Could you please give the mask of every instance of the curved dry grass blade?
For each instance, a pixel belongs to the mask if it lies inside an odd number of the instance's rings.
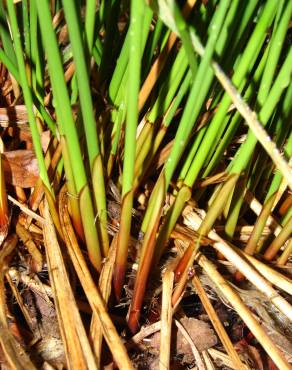
[[[287,370],[292,369],[290,365],[286,360],[284,356],[278,349],[274,343],[266,333],[256,319],[245,305],[237,293],[235,293],[228,283],[217,270],[213,264],[203,255],[200,255],[198,259],[199,264],[206,272],[209,277],[216,285],[220,290],[224,296],[234,308],[238,314],[249,328],[253,334],[268,354],[272,359],[277,367],[282,370]]]
[[[230,357],[232,361],[234,368],[238,370],[245,370],[245,367],[241,361],[239,356],[234,347],[223,325],[219,319],[217,314],[210,301],[197,275],[195,275],[192,280],[192,282],[209,317],[215,330],[219,337],[226,351]]]
[[[172,305],[171,301],[172,293],[174,278],[174,273],[170,270],[166,270],[162,278],[162,297],[161,320],[160,347],[160,357],[159,366],[160,370],[169,369],[170,358],[171,342],[171,337],[172,315]]]
[[[46,250],[47,261],[51,284],[54,292],[54,298],[59,325],[67,360],[67,365],[69,369],[90,369],[94,370],[97,369],[92,351],[83,325],[75,299],[72,291],[64,261],[59,244],[46,199],[40,206],[42,216],[47,220],[43,228],[44,238],[44,242]]]
[[[69,254],[75,269],[83,288],[93,312],[99,319],[104,337],[112,353],[114,359],[117,365],[121,369],[134,369],[131,363],[124,345],[114,326],[108,313],[107,309],[101,296],[95,285],[78,244],[71,222],[67,207],[66,188],[63,187],[60,194],[59,203],[60,216],[64,235]]]
[[[17,244],[18,240],[17,236],[13,234],[6,239],[1,250],[0,255],[0,343],[6,358],[10,365],[12,370],[32,370],[36,369],[36,368],[27,355],[24,350],[21,346],[16,340],[11,333],[8,327],[6,316],[6,304],[5,297],[4,278],[5,268],[6,266],[5,261],[6,257],[10,255],[13,251]]]

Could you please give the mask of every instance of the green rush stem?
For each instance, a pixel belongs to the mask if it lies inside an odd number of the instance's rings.
[[[210,62],[212,58],[219,32],[215,32],[222,26],[230,1],[222,1],[211,22],[210,26],[213,32],[210,32],[210,36],[208,39],[206,47],[206,51],[201,61],[184,110],[175,138],[173,147],[164,167],[164,171],[166,191],[169,185],[170,181],[189,138],[192,129],[195,123],[209,89],[208,83],[212,81],[212,73],[209,77],[209,81],[205,84],[206,78],[206,74],[210,66]],[[149,220],[152,216],[151,207],[148,206],[142,225],[142,230],[144,233],[147,228]],[[149,205],[154,203],[150,201]],[[154,191],[151,196],[153,198]]]
[[[270,215],[276,199],[277,193],[274,193],[267,201],[263,206],[259,216],[258,217],[254,226],[252,232],[246,245],[244,249],[245,252],[249,254],[254,254],[255,250],[256,252],[258,242],[261,236],[265,226],[267,220]]]
[[[199,148],[205,134],[207,130],[207,125],[203,126],[196,135],[192,146],[189,152],[188,153],[187,157],[183,164],[182,168],[178,177],[178,182],[179,182],[185,178],[189,170],[193,160]]]
[[[235,185],[238,180],[239,176],[237,175],[231,175],[229,179],[225,183],[220,190],[217,197],[213,203],[211,209],[210,207],[208,211],[200,226],[197,231],[200,236],[206,236],[212,228],[215,222],[218,217],[222,212],[226,204],[220,200],[230,195],[233,190]],[[179,277],[187,264],[187,259],[188,261],[190,255],[192,255],[197,251],[200,246],[200,244],[191,244],[186,250],[178,265],[177,265],[175,274]],[[194,250],[195,247],[197,250]]]
[[[165,114],[179,86],[179,92],[181,89],[180,85],[188,65],[186,58],[185,52],[183,48],[181,48],[178,53],[165,81],[160,89],[156,100],[150,112],[146,115],[148,124],[145,124],[137,140],[136,148],[136,169],[139,165],[137,162],[142,162],[138,158],[140,150],[143,150],[144,154],[144,158],[149,149],[149,136],[147,139],[147,132],[144,131],[149,129],[149,125],[152,126],[157,119]],[[148,149],[144,149],[143,145],[147,145]],[[192,74],[190,72],[188,75]]]
[[[285,60],[274,84],[271,89],[269,94],[259,114],[259,120],[264,127],[270,118],[282,94],[284,89],[288,86],[291,77],[292,67],[292,50],[291,48]],[[243,171],[251,157],[258,139],[256,137],[251,130],[249,130],[246,141],[241,145],[234,159],[231,163],[229,167],[229,173],[239,173]]]
[[[105,34],[105,38],[103,44],[103,51],[99,68],[99,76],[100,84],[107,80],[109,72],[109,65],[108,61],[113,60],[114,42],[117,37],[118,29],[118,24],[120,13],[120,0],[114,0],[106,20],[105,28],[104,32]]]
[[[275,12],[277,4],[276,0],[269,0],[265,7],[260,19],[244,51],[233,76],[232,81],[235,86],[240,86],[246,78],[247,71],[251,69],[252,65],[255,61],[256,57],[260,50],[260,46],[264,41],[267,27],[271,22]],[[219,129],[223,129],[222,124],[224,120],[231,101],[229,94],[225,93],[217,111],[209,126],[206,134],[200,147],[198,152],[186,177],[185,182],[187,186],[192,186],[196,180],[205,162],[205,160],[208,155],[208,149],[210,145],[215,146],[218,139],[216,140]]]
[[[94,29],[95,25],[96,5],[96,0],[88,0],[86,3],[85,25],[85,34],[87,50],[88,53],[91,53],[93,47],[94,41]]]
[[[176,57],[174,61],[166,79],[160,90],[157,98],[148,116],[148,120],[152,123],[164,114],[168,108],[176,92],[179,87],[187,69],[188,65],[186,57],[185,50],[181,48]]]
[[[135,184],[134,186],[136,189],[143,175],[149,166],[161,142],[167,131],[167,129],[188,88],[189,88],[192,74],[190,70],[189,70],[184,78],[185,71],[187,67],[187,62],[184,63],[179,56],[180,55],[185,58],[185,53],[183,47],[179,53],[170,72],[170,81],[164,84],[161,89],[154,105],[150,112],[146,122],[137,140],[136,149],[135,172]],[[158,134],[153,137],[155,123],[162,114],[165,114]],[[181,82],[183,78],[183,83]]]
[[[126,72],[128,70],[129,52],[130,35],[128,30],[125,40],[114,71],[110,84],[109,89],[109,96],[112,104],[117,105],[121,102],[121,92],[123,84],[123,79]],[[144,15],[143,26],[142,35],[143,33],[142,51],[145,45],[151,22],[153,13],[149,7],[145,7],[145,11]]]
[[[37,7],[39,18],[42,18],[40,22],[41,30],[45,47],[47,52],[48,66],[50,74],[58,119],[61,134],[64,133],[67,139],[69,152],[77,191],[78,193],[87,181],[81,152],[77,133],[75,129],[75,123],[73,119],[69,98],[64,77],[64,74],[61,59],[55,34],[52,25],[52,21],[48,4],[47,4],[46,0],[34,0]]]
[[[138,186],[151,164],[153,159],[157,152],[171,122],[183,98],[187,92],[189,88],[192,76],[191,70],[189,70],[175,97],[165,115],[163,119],[160,127],[157,133],[153,137],[153,133],[155,129],[152,124],[148,121],[145,126],[151,126],[150,131],[146,137],[143,145],[141,149],[136,158],[135,165],[135,174],[134,187],[136,190]]]
[[[150,268],[155,250],[156,234],[163,204],[163,201],[173,173],[185,147],[195,121],[196,116],[199,112],[201,105],[205,98],[200,96],[202,87],[206,73],[210,65],[218,36],[218,31],[223,23],[230,3],[230,0],[221,1],[210,25],[212,31],[208,39],[205,53],[202,59],[195,77],[194,81],[175,139],[174,144],[165,166],[162,170],[151,197],[149,203],[146,214],[143,221],[142,232],[146,231],[139,263],[138,273],[136,278],[133,298],[130,309],[129,320],[129,326],[132,333],[137,330],[141,307],[148,277]],[[180,29],[186,29],[188,28],[180,24]],[[183,22],[182,16],[178,22]],[[180,12],[177,7],[175,12]],[[199,109],[195,109],[196,103]],[[186,38],[182,41],[186,42]]]
[[[276,66],[278,61],[286,33],[291,14],[292,3],[288,6],[285,11],[278,28],[274,30],[269,47],[266,49],[267,59],[259,90],[257,97],[257,102],[261,108],[267,98]],[[269,214],[269,212],[272,208],[276,197],[271,195],[276,193],[277,189],[269,195],[269,200],[267,205],[263,209],[257,221],[246,247],[246,251],[251,254],[255,251],[257,245]],[[241,204],[243,203],[243,192],[242,195],[242,200],[238,199],[236,203],[238,207],[231,208],[231,213],[227,219],[225,230],[228,236],[232,238],[238,218]],[[254,171],[257,175],[256,181],[259,181],[260,168],[263,170],[263,164],[260,164],[260,167],[254,167]],[[261,74],[262,66],[262,60],[260,64],[255,74],[255,79],[256,81]],[[247,96],[250,95],[251,87],[249,87],[245,95],[245,100],[247,100]],[[263,60],[266,59],[264,54]],[[266,158],[265,152],[263,157]],[[230,125],[228,129],[229,130],[232,125]],[[262,154],[259,158],[263,158]],[[234,127],[238,125],[234,125]]]
[[[130,36],[129,45],[129,69],[131,72],[129,75],[128,84],[127,111],[125,133],[124,158],[123,167],[122,192],[122,207],[121,214],[122,218],[118,238],[116,264],[114,279],[114,284],[116,297],[119,298],[124,279],[126,262],[128,251],[128,245],[130,236],[133,199],[134,161],[136,149],[136,132],[138,120],[138,99],[140,83],[141,63],[142,56],[141,45],[141,32],[143,24],[143,15],[145,7],[143,3],[139,0],[132,0],[130,14],[130,23],[129,32]]]
[[[279,59],[280,55],[282,49],[290,19],[291,19],[292,4],[291,0],[283,9],[284,4],[284,0],[280,1],[278,11],[276,16],[275,23],[270,43],[268,59],[266,64],[261,83],[257,98],[257,103],[261,108],[268,96],[272,83]],[[277,19],[280,18],[279,24],[277,24]]]
[[[195,120],[201,108],[202,103],[206,97],[202,95],[202,87],[204,84],[205,77],[211,61],[215,47],[219,32],[217,31],[220,29],[229,6],[230,1],[221,1],[219,6],[210,25],[211,29],[209,38],[208,39],[205,52],[200,64],[185,108],[183,114],[176,136],[174,145],[169,156],[165,166],[166,186],[168,186],[177,164],[184,149],[190,133],[195,122]]]
[[[224,152],[230,143],[241,122],[242,122],[242,117],[239,112],[235,112],[235,113],[230,122],[226,130],[209,163],[207,167],[204,171],[202,175],[203,178],[207,177],[214,169],[220,160]],[[261,60],[254,74],[254,78],[253,79],[254,83],[249,85],[244,95],[244,100],[248,102],[252,97],[255,92],[253,85],[257,85],[262,75],[267,59],[269,47],[267,47]],[[226,123],[222,126],[225,126],[229,119],[227,117]]]
[[[71,167],[73,172],[77,194],[79,195],[79,205],[84,231],[87,246],[91,261],[98,271],[101,267],[101,256],[100,245],[96,227],[94,211],[87,183],[87,179],[83,162],[78,136],[73,118],[69,97],[64,77],[64,72],[55,33],[52,24],[51,14],[47,0],[37,0],[36,3],[44,46],[47,53],[49,71],[55,102],[60,134],[64,134],[68,145],[68,149]],[[87,212],[81,212],[84,208]]]
[[[42,102],[39,102],[36,98],[32,97],[33,99],[34,104],[47,124],[53,135],[56,135],[56,130],[55,123],[48,112],[46,110]],[[19,73],[17,68],[11,61],[7,56],[7,55],[0,47],[0,62],[2,62],[8,70],[13,76],[17,82],[21,85],[21,83]]]
[[[40,171],[40,176],[45,186],[54,197],[51,187],[46,168],[41,144],[40,137],[38,130],[35,116],[33,108],[33,101],[27,78],[25,64],[23,56],[23,52],[21,44],[21,38],[18,27],[16,13],[14,5],[12,0],[7,1],[7,6],[10,19],[10,24],[14,42],[16,55],[18,66],[19,77],[20,79],[23,92],[24,99],[27,110],[28,117],[33,141],[34,148]]]
[[[286,120],[287,123],[286,126],[287,129],[292,116],[292,110],[291,106],[292,96],[292,84],[290,84],[287,90],[283,105],[283,110],[280,115],[280,122],[281,126],[284,126]],[[275,192],[277,191],[282,181],[283,177],[282,173],[277,169],[275,173],[269,189],[265,199],[265,201]],[[291,156],[292,156],[292,134],[291,132],[288,138],[286,146],[284,148],[284,154],[288,161]],[[282,121],[285,120],[284,122]]]
[[[126,37],[111,80],[109,88],[109,95],[110,101],[114,108],[111,113],[111,116],[113,124],[112,134],[111,137],[113,138],[112,143],[119,142],[122,125],[119,130],[117,127],[120,123],[120,117],[118,116],[122,113],[118,111],[121,109],[126,108],[127,87],[127,83],[129,71],[128,65],[129,47],[129,40],[130,36],[128,31]],[[141,56],[143,52],[146,44],[146,43],[152,19],[153,13],[150,8],[146,6],[144,14],[143,25],[141,32]],[[111,154],[112,159],[115,155],[112,148],[110,148]],[[123,116],[125,112],[124,111],[122,114]],[[118,135],[117,138],[114,136]]]
[[[101,162],[99,141],[98,138],[90,88],[89,79],[83,46],[83,43],[79,27],[79,23],[75,6],[72,4],[71,0],[63,0],[64,11],[69,33],[76,71],[80,102],[86,139],[90,167],[93,180],[93,187],[95,200],[98,211],[99,222],[97,223],[100,230],[100,234],[102,242],[102,247],[104,256],[107,255],[109,247],[109,241],[107,231],[107,222],[106,199],[104,179],[103,168]]]
[[[32,83],[32,87],[35,94],[40,102],[43,102],[44,92],[44,81],[42,71],[43,67],[41,58],[42,52],[42,47],[41,42],[39,42],[38,22],[37,15],[37,9],[35,3],[35,1],[31,1],[30,4],[30,38],[31,46],[30,44],[31,54],[31,63]]]
[[[77,13],[75,8],[70,0],[63,0],[64,11],[67,23],[76,70],[79,92],[80,102],[84,124],[90,165],[91,170],[96,156],[100,153],[95,121],[91,95],[89,85],[89,79],[84,56],[83,44],[80,30],[78,26],[78,22]]]
[[[256,0],[244,3],[240,0],[239,5],[243,8],[241,13],[237,8],[235,17],[236,21],[236,32],[233,33],[232,37],[228,46],[228,54],[226,60],[223,65],[224,70],[229,70],[233,67],[234,63],[235,56],[241,55],[241,50],[250,34],[252,30],[253,26],[253,19],[256,15],[257,10],[256,8],[260,0]],[[229,32],[228,28],[226,32]]]
[[[17,67],[11,60],[8,56],[6,52],[1,47],[0,49],[0,58],[1,64],[2,62],[11,74],[12,74],[16,81],[20,82],[20,79]]]
[[[142,60],[143,65],[141,73],[142,80],[146,77],[147,71],[151,68],[151,64],[154,53],[157,46],[161,38],[161,34],[163,37],[164,30],[164,26],[163,22],[159,19],[157,19],[157,21],[155,25],[155,28],[150,38],[147,42],[147,44],[143,58],[143,62]]]
[[[85,237],[84,236],[84,232],[82,224],[81,217],[78,200],[78,195],[76,189],[72,167],[70,161],[68,149],[68,145],[64,136],[60,136],[60,141],[62,148],[62,153],[64,161],[64,166],[66,177],[66,182],[68,193],[70,207],[69,210],[72,217],[73,225],[74,223],[74,228],[79,237],[84,241]]]
[[[283,178],[282,174],[278,169],[274,175],[273,179],[268,192],[265,199],[265,203],[268,200],[271,195],[269,194],[272,194],[278,190],[281,184]],[[292,154],[292,133],[290,133],[287,144],[284,151],[286,155],[287,158],[291,158]]]
[[[23,0],[21,1],[22,7],[22,17],[23,23],[24,43],[24,48],[25,54],[27,59],[30,59],[31,53],[31,48],[30,50],[31,45],[30,36],[30,26],[28,10],[28,0]]]
[[[183,47],[185,50],[193,77],[195,77],[195,76],[197,72],[197,62],[195,54],[192,45],[189,33],[187,24],[181,12],[179,7],[174,0],[173,5],[173,7],[172,12],[173,10],[174,19],[177,28],[182,42]]]
[[[264,254],[264,258],[269,261],[270,261],[275,257],[277,253],[280,249],[291,236],[292,230],[292,216],[290,216],[290,218],[281,231],[278,235],[273,241],[267,249]]]
[[[148,229],[144,237],[142,246],[141,251],[140,260],[138,268],[137,275],[135,281],[133,297],[131,303],[129,310],[129,314],[128,325],[132,333],[134,333],[138,330],[141,307],[143,302],[146,289],[147,281],[152,264],[153,254],[154,252],[156,235],[159,225],[162,209],[161,204],[162,206],[165,195],[164,192],[165,186],[164,182],[164,177],[162,174],[161,179],[161,185],[157,191],[156,198],[156,202],[154,206],[154,212],[155,217],[150,220]]]
[[[112,141],[111,150],[107,167],[107,174],[108,178],[110,178],[114,163],[115,158],[117,151],[120,138],[121,128],[122,130],[122,125],[125,119],[126,113],[125,107],[122,103],[119,108],[116,123],[115,129],[116,131],[112,133],[113,137]]]
[[[238,220],[242,205],[244,201],[244,196],[246,192],[246,189],[248,180],[249,168],[246,171],[246,172],[242,178],[237,183],[233,193],[231,203],[229,208],[228,217],[225,224],[225,232],[228,238],[232,240]]]
[[[279,257],[277,261],[277,265],[279,266],[283,266],[287,263],[288,259],[290,256],[292,252],[292,238],[291,238],[281,255]]]
[[[0,0],[0,33],[2,45],[7,59],[11,61],[11,62],[15,67],[17,64],[17,60],[15,52],[7,23],[5,10],[4,5],[4,1]]]

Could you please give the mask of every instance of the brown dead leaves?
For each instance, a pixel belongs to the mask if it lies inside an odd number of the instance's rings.
[[[24,188],[34,187],[39,177],[39,171],[36,157],[32,150],[14,150],[16,151],[3,152],[2,157],[3,165],[6,183]]]

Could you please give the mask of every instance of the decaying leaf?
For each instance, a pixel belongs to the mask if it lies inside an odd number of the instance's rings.
[[[206,322],[193,318],[184,317],[180,320],[182,324],[192,339],[195,345],[200,352],[210,348],[217,344],[217,338],[214,332]],[[188,355],[192,355],[192,352],[190,346],[182,334],[177,329],[174,325],[172,331],[172,343],[173,349],[177,354]],[[150,345],[155,348],[159,349],[160,343],[160,332],[156,332],[151,339]]]
[[[7,183],[12,185],[17,186],[24,188],[34,187],[39,177],[39,171],[36,157],[32,150],[16,150],[14,151],[4,152],[2,155],[3,167],[4,169],[5,179]]]

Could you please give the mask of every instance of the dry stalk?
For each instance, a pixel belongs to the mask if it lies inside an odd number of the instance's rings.
[[[115,236],[112,242],[106,262],[103,265],[99,280],[99,284],[100,292],[106,305],[108,301],[111,293],[112,277],[114,266],[116,251],[117,237]],[[93,314],[91,323],[90,332],[91,339],[93,344],[93,348],[96,359],[97,364],[100,366],[102,343],[103,338],[102,331],[102,327],[98,318],[96,314]]]
[[[263,293],[264,293],[271,302],[283,313],[292,321],[292,308],[290,304],[282,297],[279,294],[263,276],[251,265],[243,258],[226,242],[214,231],[212,229],[207,236],[214,240],[213,247],[218,251],[240,271],[245,277]],[[187,215],[187,222],[192,228],[197,229],[202,221],[200,217],[195,213],[193,212]]]
[[[211,356],[214,361],[219,360],[219,362],[232,369],[237,370],[236,366],[235,368],[233,363],[230,359],[229,356],[213,348],[211,348],[207,350],[208,354]],[[249,370],[249,366],[248,368],[247,365],[244,365],[244,369],[247,370]]]
[[[230,357],[232,362],[235,369],[241,370],[245,370],[245,367],[241,361],[239,356],[234,347],[223,325],[219,319],[217,314],[212,305],[199,279],[197,275],[195,275],[192,280],[192,282],[209,317],[217,334],[221,341],[226,351]]]
[[[140,343],[143,339],[155,333],[161,329],[161,321],[158,321],[148,326],[142,327],[140,331],[131,338],[126,344],[126,348],[129,349],[133,348],[134,347]]]
[[[200,254],[198,260],[199,265],[203,268],[209,277],[215,284],[229,303],[235,309],[238,314],[249,328],[258,341],[262,346],[271,358],[279,369],[284,370],[292,369],[290,365],[286,360],[284,356],[278,349],[274,343],[266,333],[247,307],[245,305],[237,293],[233,290],[229,284],[222,276],[217,270],[216,268],[204,255]]]
[[[77,305],[72,290],[64,261],[50,213],[48,205],[45,199],[40,208],[42,215],[47,221],[43,228],[48,268],[50,279],[54,294],[55,305],[61,334],[64,346],[67,362],[68,369],[97,369],[94,358],[85,329],[83,325]]]
[[[246,253],[242,250],[233,245],[232,244],[232,248],[243,258],[248,260],[259,272],[262,275],[271,283],[277,287],[288,293],[292,296],[292,282],[289,278],[285,276],[266,264],[258,260],[253,256]],[[189,228],[182,230],[183,228],[177,226],[175,230],[172,232],[171,237],[181,240],[188,243],[192,241],[196,236],[195,232]],[[201,244],[204,245],[203,242],[209,244],[213,244],[212,239],[205,237],[201,239]],[[283,252],[283,254],[289,255],[290,251],[288,248],[290,244],[288,244],[286,248]],[[291,244],[291,251],[292,249],[292,242]]]
[[[213,235],[212,231],[208,234],[218,240],[214,244],[214,248],[220,252],[227,259],[254,285],[263,293],[265,294],[271,303],[272,303],[284,314],[292,321],[292,307],[270,284],[257,270],[244,259],[235,251],[222,239],[217,235]]]
[[[93,312],[98,318],[103,331],[103,335],[112,353],[114,359],[117,365],[121,369],[134,369],[129,358],[125,347],[113,324],[101,295],[95,285],[85,261],[84,257],[79,247],[71,222],[67,207],[67,200],[66,189],[64,186],[60,193],[59,201],[60,217],[65,240],[70,258],[86,295]]]
[[[19,207],[22,212],[39,222],[42,225],[46,222],[43,217],[39,216],[38,214],[31,210],[26,206],[23,204],[19,202],[11,196],[9,194],[8,196],[8,200],[12,202],[15,205]]]
[[[173,314],[172,307],[172,292],[174,279],[174,275],[173,271],[167,269],[163,275],[162,280],[162,297],[161,320],[160,347],[160,357],[159,366],[160,370],[169,369],[170,360],[171,338],[172,314]]]
[[[233,247],[238,254],[249,261],[268,281],[277,287],[289,294],[292,295],[292,281],[287,277],[283,275],[266,264],[258,260],[254,257],[246,253],[238,248],[234,246]]]

